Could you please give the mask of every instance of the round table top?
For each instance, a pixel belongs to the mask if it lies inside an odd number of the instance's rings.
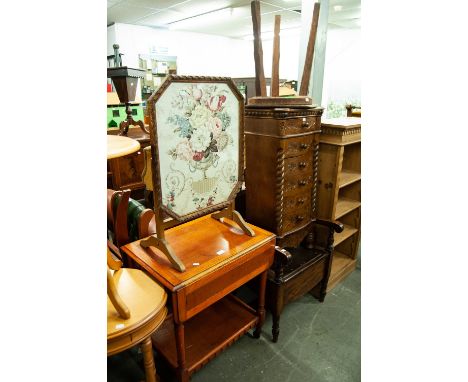
[[[115,158],[127,155],[137,151],[140,149],[140,144],[138,141],[128,137],[119,136],[111,135],[107,135],[107,159]]]
[[[130,268],[121,268],[112,275],[119,295],[130,311],[131,315],[129,319],[125,319],[121,318],[109,298],[107,298],[107,337],[108,339],[113,337],[130,333],[137,327],[157,316],[160,311],[165,307],[167,296],[165,290],[142,271]]]

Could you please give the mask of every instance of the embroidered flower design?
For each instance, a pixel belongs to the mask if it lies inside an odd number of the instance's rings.
[[[230,141],[228,134],[225,132],[221,132],[217,138],[217,146],[219,151],[221,151],[225,149],[229,143]]]
[[[205,126],[207,121],[212,118],[212,114],[209,109],[202,105],[197,105],[192,112],[191,117],[190,115],[189,121],[193,129],[203,129]]]
[[[176,152],[177,158],[184,160],[189,160],[192,158],[193,154],[191,144],[187,138],[184,139],[176,145]]]
[[[195,161],[200,161],[202,160],[204,156],[204,152],[195,152],[193,155],[192,159]]]
[[[226,96],[224,95],[216,95],[214,96],[213,96],[209,99],[208,104],[209,109],[213,111],[220,111],[224,102],[226,101]]]
[[[215,139],[219,136],[222,131],[222,121],[217,117],[215,117],[210,119],[209,124],[210,131],[213,133],[213,139]]]
[[[202,98],[203,92],[202,90],[198,88],[194,88],[192,93],[195,100],[198,101]]]
[[[195,130],[191,138],[191,144],[194,151],[198,152],[202,152],[206,150],[210,145],[211,141],[211,132],[207,129],[199,129]]]

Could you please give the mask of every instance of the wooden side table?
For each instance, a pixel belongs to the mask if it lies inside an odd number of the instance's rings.
[[[154,248],[143,249],[137,241],[123,246],[121,250],[166,288],[172,299],[173,311],[152,338],[153,345],[170,366],[177,371],[178,381],[187,382],[190,376],[249,330],[255,326],[254,336],[258,339],[265,317],[265,292],[268,268],[272,265],[275,247],[275,235],[253,225],[248,225],[256,232],[254,237],[247,236],[230,220],[221,223],[208,215],[178,226],[166,231],[166,239],[185,266],[187,271],[181,273],[172,268],[167,258]],[[256,311],[230,293],[257,276],[260,276],[259,299],[258,307]]]
[[[140,144],[140,147],[133,152],[123,156],[121,155],[117,158],[107,160],[108,180],[108,188],[116,190],[121,190],[130,189],[132,192],[132,198],[137,199],[143,198],[145,185],[142,180],[142,173],[144,165],[143,154],[143,149],[150,146],[150,137],[138,128],[130,128],[128,132],[128,137],[136,141]],[[120,138],[127,138],[125,137],[117,136],[119,129],[115,130],[109,129],[107,132],[108,136]]]

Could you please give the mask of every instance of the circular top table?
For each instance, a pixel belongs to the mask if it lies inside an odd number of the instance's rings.
[[[140,149],[140,144],[138,141],[131,138],[120,136],[111,135],[107,135],[107,159],[111,159],[127,155],[137,151]]]

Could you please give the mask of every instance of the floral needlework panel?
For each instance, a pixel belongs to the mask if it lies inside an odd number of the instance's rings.
[[[238,180],[239,154],[239,101],[226,83],[200,83],[192,84],[174,82],[168,87],[155,104],[159,159],[161,179],[162,204],[180,217],[214,205],[227,201]]]

